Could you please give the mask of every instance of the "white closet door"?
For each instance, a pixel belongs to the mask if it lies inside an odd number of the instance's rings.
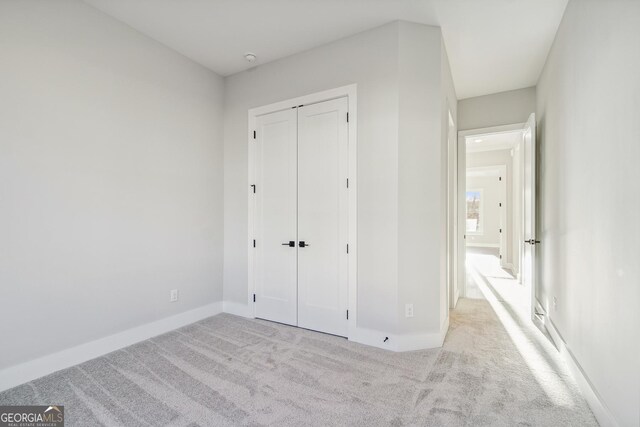
[[[255,238],[255,287],[256,291],[255,310],[256,317],[293,325],[297,325],[297,249],[296,245],[297,215],[297,123],[296,110],[290,109],[257,117],[256,138],[256,189],[255,207],[256,217],[254,234]]]
[[[348,131],[347,116],[348,108],[347,97],[298,108],[298,326],[346,337],[348,330],[347,314],[348,300],[348,266],[347,259],[348,191],[347,186],[348,168]]]

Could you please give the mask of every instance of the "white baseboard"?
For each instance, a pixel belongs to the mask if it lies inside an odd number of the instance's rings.
[[[254,317],[251,309],[249,305],[235,302],[225,301],[223,304],[223,312],[226,313],[232,314],[243,317],[250,318]]]
[[[6,368],[0,371],[0,391],[8,389],[52,373],[84,362],[153,337],[215,315],[222,312],[222,302],[217,302],[136,327],[36,359]]]
[[[549,317],[545,316],[544,325],[555,344],[561,356],[567,365],[582,394],[595,416],[600,426],[607,427],[618,427],[619,425],[616,421],[613,415],[607,407],[590,381],[573,354]]]
[[[396,352],[395,341],[390,333],[358,327],[354,330],[350,330],[349,333],[348,340],[358,343]]]
[[[6,390],[60,370],[65,369],[120,349],[218,314],[223,312],[245,317],[253,317],[249,305],[231,302],[217,302],[182,313],[152,322],[45,356],[0,370],[0,391]],[[441,347],[449,327],[448,317],[439,332],[427,334],[393,334],[361,328],[356,328],[354,332],[350,333],[349,340],[363,344],[398,352]]]
[[[358,343],[397,352],[420,350],[442,347],[445,338],[449,328],[449,318],[447,317],[439,332],[424,334],[394,334],[363,328],[356,328],[355,331],[350,331],[348,339]]]
[[[397,347],[396,351],[410,351],[437,348],[442,346],[449,328],[449,317],[447,317],[439,332],[426,334],[404,335],[396,335]]]
[[[494,248],[499,248],[500,246],[499,244],[487,243],[479,243],[467,242],[466,245],[468,247],[475,247]]]

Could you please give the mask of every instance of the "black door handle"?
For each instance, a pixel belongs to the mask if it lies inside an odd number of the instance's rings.
[[[309,246],[311,246],[307,243],[304,242],[306,241],[300,241],[299,243],[299,247],[303,248]]]
[[[282,243],[283,246],[295,247],[295,241],[290,241],[287,243]]]
[[[528,239],[530,240],[525,240],[525,244],[526,243],[533,245],[538,244],[541,242],[534,239]]]

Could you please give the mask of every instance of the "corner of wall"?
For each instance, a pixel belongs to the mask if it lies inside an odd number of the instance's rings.
[[[440,28],[418,24],[402,23],[399,44],[399,72],[398,209],[398,297],[396,313],[398,319],[395,338],[398,349],[409,349],[433,347],[439,341],[440,327],[446,315],[444,305],[446,288],[444,266],[447,260],[443,257],[446,232],[443,225],[446,221],[446,190],[442,191],[442,180],[446,170],[441,159],[447,154],[442,148],[444,107],[442,97],[443,90],[442,40]],[[408,303],[414,306],[414,317],[405,317],[405,308]]]

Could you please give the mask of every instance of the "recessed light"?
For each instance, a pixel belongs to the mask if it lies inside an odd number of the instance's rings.
[[[244,56],[244,57],[247,61],[251,63],[254,62],[257,58],[257,56],[253,53],[246,53]]]
[[[478,143],[484,141],[481,139],[475,139],[474,142]]]

